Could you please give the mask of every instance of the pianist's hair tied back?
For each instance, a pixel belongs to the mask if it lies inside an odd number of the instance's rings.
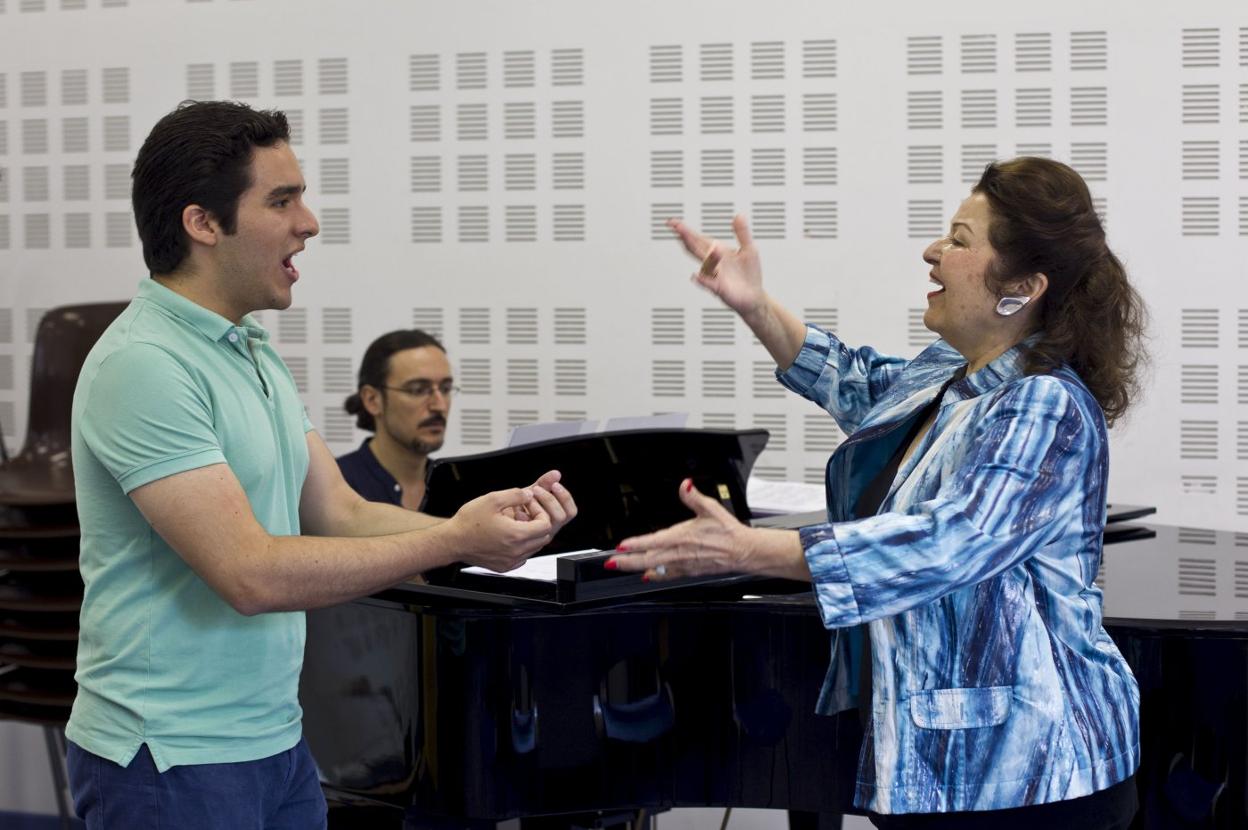
[[[355,416],[358,428],[372,433],[376,428],[373,416],[364,406],[359,390],[366,386],[381,389],[387,385],[391,356],[398,352],[416,348],[433,347],[445,352],[445,348],[437,338],[419,329],[400,329],[383,334],[371,343],[365,351],[358,374],[357,391],[344,400],[344,411]]]

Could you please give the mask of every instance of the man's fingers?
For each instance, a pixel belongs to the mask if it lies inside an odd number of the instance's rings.
[[[514,529],[511,545],[520,546],[521,550],[527,551],[526,555],[539,549],[549,542],[552,535],[552,524],[550,519],[544,511],[532,508],[529,520],[518,522]]]
[[[561,526],[567,519],[563,506],[555,496],[544,488],[539,486],[533,486],[535,500],[548,517],[553,525]]]
[[[532,488],[511,488],[505,490],[495,491],[489,494],[494,509],[501,511],[508,507],[512,508],[529,505],[534,497]]]
[[[564,522],[571,521],[577,514],[577,507],[571,492],[560,483],[556,482],[551,488],[551,492],[559,502],[563,509],[566,517]]]
[[[571,492],[560,483],[561,473],[557,470],[551,470],[540,476],[531,488],[536,502],[550,517],[555,527],[561,527],[576,516],[577,508]],[[532,506],[529,512],[533,512]]]
[[[555,484],[561,480],[561,473],[557,470],[550,470],[540,476],[534,484],[550,491]]]

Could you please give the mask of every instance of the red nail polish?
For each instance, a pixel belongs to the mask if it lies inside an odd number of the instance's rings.
[[[628,552],[628,550],[625,545],[621,544],[617,546],[616,551],[619,552]]]
[[[604,562],[604,568],[610,570],[614,570],[618,568],[618,564],[614,559],[609,559]]]
[[[692,492],[694,488],[693,482],[690,478],[685,481],[685,489],[687,493]]]
[[[648,583],[650,580],[650,578],[648,574],[643,574],[640,581]]]

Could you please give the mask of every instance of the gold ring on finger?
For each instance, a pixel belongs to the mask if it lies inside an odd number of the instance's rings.
[[[716,275],[716,271],[718,263],[717,259],[713,260],[716,254],[716,250],[714,246],[701,263],[700,274],[705,277],[714,278]]]

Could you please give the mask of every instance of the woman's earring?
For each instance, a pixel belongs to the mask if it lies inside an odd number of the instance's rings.
[[[1000,299],[995,309],[996,313],[1001,316],[1006,317],[1010,316],[1016,313],[1026,305],[1031,300],[1031,296],[1008,296]]]

